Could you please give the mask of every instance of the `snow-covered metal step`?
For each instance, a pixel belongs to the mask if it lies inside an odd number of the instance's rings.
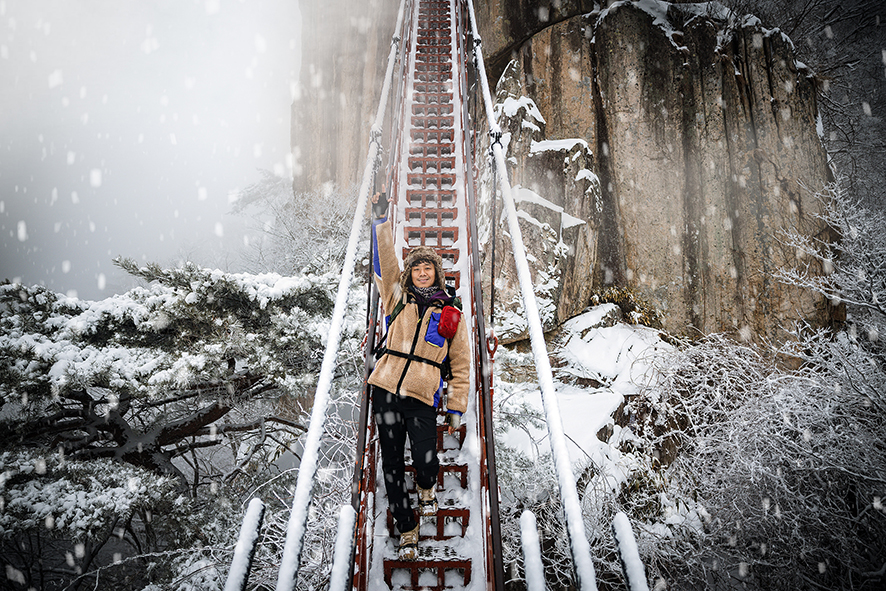
[[[460,498],[451,497],[438,499],[439,504],[437,516],[421,517],[420,539],[431,539],[441,541],[464,536],[470,523],[470,509],[464,505]],[[388,532],[394,532],[393,518],[389,510],[387,516]]]
[[[384,559],[384,579],[390,588],[408,590],[429,589],[435,590],[464,588],[470,583],[472,575],[472,560],[470,556],[470,546],[466,545],[464,553],[462,547],[457,541],[449,540],[438,542],[420,538],[418,548],[418,559],[413,561],[401,560],[397,557],[396,542],[392,539],[387,541],[384,555],[393,557]]]

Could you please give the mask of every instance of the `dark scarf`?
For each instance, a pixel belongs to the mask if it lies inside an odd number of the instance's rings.
[[[441,289],[437,286],[432,286],[425,288],[420,288],[410,284],[409,290],[419,307],[419,315],[423,316],[427,308],[435,302],[441,302],[442,305],[447,305],[451,303],[452,297],[446,291]]]

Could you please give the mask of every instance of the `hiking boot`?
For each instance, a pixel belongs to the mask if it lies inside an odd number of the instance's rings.
[[[419,524],[415,528],[407,532],[401,533],[400,538],[398,552],[398,556],[400,560],[416,560],[418,556],[418,550],[417,548],[419,536]]]
[[[438,504],[435,491],[436,486],[427,489],[417,486],[418,494],[420,514],[422,516],[432,516],[436,515],[438,508]]]

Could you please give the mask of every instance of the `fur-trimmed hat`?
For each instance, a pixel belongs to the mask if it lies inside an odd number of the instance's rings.
[[[432,263],[435,269],[435,285],[440,289],[445,291],[445,275],[443,269],[442,258],[433,248],[425,246],[417,246],[411,250],[404,261],[404,270],[401,274],[400,281],[400,286],[404,293],[411,277],[411,268],[418,263],[424,261]]]

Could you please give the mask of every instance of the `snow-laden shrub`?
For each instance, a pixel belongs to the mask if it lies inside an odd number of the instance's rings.
[[[819,370],[844,388],[863,398],[881,414],[886,413],[886,296],[886,212],[864,208],[860,200],[852,198],[836,184],[816,196],[825,204],[821,220],[838,239],[833,241],[831,235],[810,237],[790,232],[785,239],[803,265],[778,273],[781,281],[820,293],[829,303],[834,321],[833,326],[826,330],[803,326],[795,327],[795,341],[784,344],[783,353]]]
[[[886,489],[886,465],[882,441],[886,441],[886,426],[880,410],[820,366],[809,365],[793,372],[778,366],[774,355],[767,356],[717,335],[683,347],[660,365],[661,380],[632,404],[642,442],[668,457],[666,497],[675,508],[697,514],[698,519],[664,519],[667,529],[647,521],[645,532],[656,540],[649,558],[669,580],[696,588],[728,588],[738,579],[749,589],[801,588],[857,589],[881,579],[879,572],[886,559],[881,541],[886,535],[886,515],[880,502]]]
[[[631,324],[639,324],[653,328],[660,329],[663,325],[663,316],[661,311],[636,296],[634,292],[629,289],[612,286],[591,295],[591,305],[596,306],[611,303],[619,307],[625,320]]]

